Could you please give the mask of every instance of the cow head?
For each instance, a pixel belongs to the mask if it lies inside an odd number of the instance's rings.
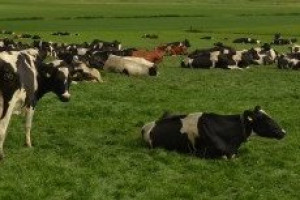
[[[54,92],[59,98],[61,101],[66,102],[70,100],[70,96],[69,89],[71,81],[70,73],[70,69],[67,64],[63,61],[60,61],[59,64],[58,64],[54,62],[45,64],[44,62],[40,68],[41,68],[39,73],[42,78],[45,85],[46,90]]]
[[[260,106],[256,106],[253,111],[249,111],[248,119],[252,122],[252,127],[254,132],[260,136],[265,137],[272,138],[281,139],[285,136],[286,132],[285,130],[281,128],[277,122],[273,119],[263,110],[262,110]]]
[[[158,69],[158,68],[156,64],[153,65],[153,66],[149,68],[149,76],[157,76],[158,72],[157,73]]]

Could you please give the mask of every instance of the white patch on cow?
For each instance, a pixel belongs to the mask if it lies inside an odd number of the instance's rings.
[[[33,107],[28,107],[30,108],[26,108],[25,111],[26,120],[25,127],[25,143],[27,147],[31,147],[32,146],[31,141],[31,135],[30,137],[31,133],[32,121],[33,119],[34,111]]]
[[[152,146],[152,141],[150,137],[150,134],[152,130],[155,126],[155,122],[151,122],[146,124],[142,127],[143,134],[142,136],[144,140],[144,141],[148,143],[151,148]]]
[[[4,47],[4,42],[2,41],[0,41],[0,47]]]
[[[99,43],[99,48],[100,50],[103,46],[103,43]]]
[[[6,62],[7,63],[11,64],[11,65],[13,68],[14,72],[17,72],[17,64],[19,52],[13,51],[9,52],[11,53],[5,52],[1,52],[0,55],[0,59]]]
[[[262,42],[259,40],[257,40],[256,43],[259,44]]]
[[[195,151],[195,140],[198,136],[199,137],[198,123],[199,119],[202,115],[204,113],[198,112],[200,113],[193,113],[186,116],[185,118],[181,119],[182,125],[182,129],[181,127],[180,132],[183,134],[187,134],[188,138],[192,145],[192,147]]]
[[[69,75],[69,69],[66,67],[62,67],[57,69],[64,74],[64,75],[66,79]]]
[[[296,59],[290,59],[290,63],[294,66],[296,66],[300,61]]]
[[[275,60],[277,56],[275,50],[274,49],[270,49],[270,51],[268,51],[268,54],[272,61],[274,61]]]
[[[25,89],[21,89],[18,95],[18,96],[15,97],[19,100],[17,100],[15,105],[14,107],[13,114],[14,114],[18,115],[22,113],[22,109],[25,103],[26,96],[26,92]]]
[[[57,67],[60,66],[63,61],[64,60],[54,60],[49,63],[51,63],[55,66],[53,67]]]
[[[77,54],[82,56],[85,55],[88,50],[87,48],[78,48],[77,50]]]
[[[64,98],[69,99],[70,99],[71,96],[69,92],[67,91],[65,91],[62,95]]]
[[[34,76],[34,90],[35,92],[38,88],[37,76],[38,72],[37,72],[35,64],[36,56],[38,55],[38,51],[35,49],[27,49],[29,50],[20,51],[23,53],[27,54],[29,58],[29,62],[31,63],[26,62],[28,61],[26,59],[24,65],[21,66],[24,67],[28,67],[30,69]]]
[[[119,49],[117,50],[121,50],[122,49],[122,45],[120,43],[117,48]]]
[[[227,49],[224,49],[223,53],[225,54],[229,54],[231,52]]]

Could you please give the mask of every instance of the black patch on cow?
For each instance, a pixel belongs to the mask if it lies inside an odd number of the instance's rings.
[[[191,153],[192,149],[191,147],[192,145],[189,140],[186,134],[181,133],[180,130],[182,128],[182,124],[181,119],[185,118],[187,116],[185,115],[178,115],[174,116],[168,116],[161,119],[155,122],[155,126],[153,128],[150,133],[150,138],[152,142],[152,147],[160,147],[164,148],[168,150],[175,150],[179,152],[186,153]]]
[[[191,64],[193,68],[202,68],[207,69],[212,67],[213,63],[210,59],[210,56],[202,55],[203,56],[199,56],[195,58],[194,58]]]
[[[246,137],[245,132],[243,124],[241,121],[241,115],[220,115],[212,113],[204,113],[200,118],[198,122],[198,129],[201,134],[197,140],[196,144],[197,154],[198,156],[208,158],[212,158],[219,157],[223,155],[231,155],[236,154],[238,149],[242,142],[246,141]]]
[[[16,91],[18,89],[21,87],[20,81],[18,75],[15,73],[11,64],[4,62],[6,61],[0,60],[0,86],[1,94],[3,97],[3,101],[4,107],[2,113],[0,113],[0,119],[4,119],[3,118],[5,115],[9,106],[9,101],[12,99],[13,95]]]

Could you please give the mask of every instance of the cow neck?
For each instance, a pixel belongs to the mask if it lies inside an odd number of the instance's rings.
[[[36,94],[36,99],[39,100],[41,98],[47,93],[51,91],[52,91],[53,84],[50,76],[49,78],[43,76],[42,75],[38,70],[38,77],[37,75],[38,84],[38,88]]]
[[[245,142],[249,136],[250,136],[253,129],[252,122],[243,115],[245,114],[241,114],[240,117],[241,122],[243,131],[243,134],[242,132]]]

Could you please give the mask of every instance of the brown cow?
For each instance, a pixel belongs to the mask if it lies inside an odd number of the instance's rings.
[[[165,52],[166,51],[162,50],[157,49],[157,50],[150,51],[144,50],[140,50],[134,51],[132,52],[132,56],[136,57],[140,57],[145,59],[149,61],[157,64],[161,62],[162,62],[163,58],[164,54],[165,56]]]

